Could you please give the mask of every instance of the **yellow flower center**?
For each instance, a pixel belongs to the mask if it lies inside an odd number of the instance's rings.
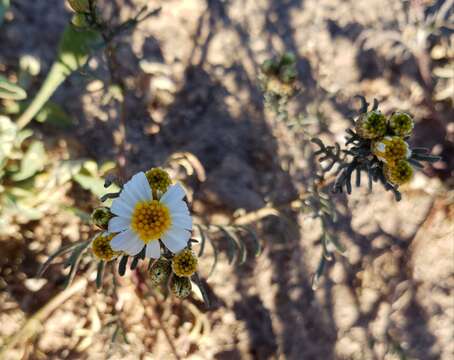
[[[131,220],[131,226],[134,232],[136,232],[141,240],[145,243],[147,243],[153,240],[157,240],[162,237],[165,232],[171,227],[171,218],[169,209],[163,204],[156,200],[152,200],[150,201],[143,201],[136,204]]]

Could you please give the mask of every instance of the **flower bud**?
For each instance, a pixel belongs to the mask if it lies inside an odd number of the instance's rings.
[[[385,135],[386,131],[387,123],[385,116],[379,111],[371,111],[361,115],[356,121],[355,127],[357,134],[361,137],[365,139],[374,139],[379,138]]]
[[[414,122],[410,115],[402,112],[395,112],[391,117],[389,121],[389,127],[393,134],[397,136],[404,137],[409,136],[412,131],[414,126]]]
[[[278,78],[273,76],[267,81],[266,86],[266,91],[280,96],[291,96],[294,92],[295,90],[292,84],[285,83]]]
[[[261,66],[261,71],[266,75],[272,75],[277,73],[278,69],[278,64],[272,59],[268,59],[263,62]]]
[[[297,76],[297,71],[295,67],[291,66],[284,66],[280,68],[279,77],[284,83],[289,84],[295,81]]]
[[[286,66],[288,65],[293,66],[295,65],[297,60],[296,55],[292,52],[287,52],[281,56],[280,65],[282,66]]]
[[[197,269],[198,261],[196,254],[190,249],[184,249],[173,257],[172,262],[172,269],[175,274],[180,277],[188,277],[195,273]]]
[[[399,160],[394,163],[385,164],[383,170],[386,179],[391,183],[397,185],[401,185],[406,183],[410,181],[412,177],[414,172],[413,168],[408,161],[404,160]]]
[[[109,221],[113,216],[113,214],[111,213],[109,208],[105,207],[99,207],[95,209],[94,210],[91,215],[91,222],[96,226],[102,229],[107,229]]]
[[[185,277],[181,277],[175,276],[173,279],[171,286],[171,289],[174,295],[180,298],[185,298],[189,296],[191,292],[192,288],[191,282],[190,282],[189,278]]]
[[[80,28],[88,28],[89,26],[88,22],[87,22],[85,14],[81,13],[78,13],[74,14],[71,20],[71,22],[75,27]]]
[[[171,265],[169,261],[163,258],[158,259],[153,266],[150,271],[150,279],[153,285],[156,286],[166,282],[171,272]]]
[[[157,190],[163,192],[167,191],[168,188],[172,183],[171,179],[168,173],[164,170],[160,168],[152,168],[145,173],[145,174],[152,190]]]
[[[392,163],[397,161],[403,159],[409,158],[411,155],[411,151],[407,143],[401,138],[397,136],[387,136],[382,139],[372,142],[372,153],[378,158],[382,161],[386,163]]]
[[[68,0],[70,7],[76,12],[80,13],[89,12],[89,0]],[[96,0],[94,0],[95,3]]]
[[[109,234],[103,233],[105,234],[100,234],[93,240],[92,245],[92,250],[95,256],[100,260],[109,261],[120,255],[121,252],[115,251],[111,248],[110,242],[116,234]]]

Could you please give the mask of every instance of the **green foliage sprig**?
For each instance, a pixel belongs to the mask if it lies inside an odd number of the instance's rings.
[[[116,26],[113,26],[104,21],[99,15],[95,0],[71,0],[70,5],[76,13],[73,17],[72,23],[67,25],[64,31],[60,41],[57,59],[53,64],[42,86],[32,101],[18,119],[17,124],[19,128],[24,128],[38,113],[47,102],[61,84],[73,73],[85,67],[92,52],[95,50],[105,47],[110,44],[112,40],[121,34],[133,28],[139,23],[159,13],[160,8],[147,12],[147,6],[143,7],[134,18],[128,20]]]
[[[361,172],[367,173],[369,190],[372,190],[373,182],[378,182],[388,191],[392,191],[397,201],[401,200],[401,194],[398,186],[408,181],[411,175],[401,179],[390,176],[388,169],[395,167],[397,160],[404,160],[418,169],[423,168],[422,161],[433,162],[439,161],[441,157],[430,155],[428,149],[420,147],[410,149],[404,141],[409,138],[408,130],[404,136],[396,136],[396,131],[378,110],[379,103],[375,99],[371,109],[363,96],[358,96],[363,104],[355,121],[356,129],[347,129],[345,148],[337,144],[326,146],[320,138],[313,138],[312,142],[320,148],[315,153],[321,163],[328,161],[328,164],[321,168],[324,175],[336,166],[335,172],[337,175],[332,190],[335,194],[345,192],[350,195],[352,191],[352,177],[355,176],[354,180],[357,187],[361,186]],[[385,128],[383,132],[378,131],[375,137],[371,133],[366,137],[359,129],[365,129],[365,124],[361,123],[364,119],[368,120],[377,114],[383,116]],[[408,152],[398,159],[392,158],[392,152],[397,145],[386,142],[389,137],[395,137],[388,141],[396,140],[395,143],[401,140],[408,148]],[[390,151],[391,156],[383,155],[376,149],[381,146]]]
[[[318,160],[320,171],[312,174],[310,181],[313,185],[306,190],[300,207],[301,211],[309,210],[315,219],[319,219],[322,232],[320,239],[322,254],[316,270],[313,276],[312,287],[316,289],[328,262],[332,260],[334,252],[344,255],[346,250],[335,235],[334,226],[338,217],[336,206],[332,197],[323,190],[333,179],[332,193],[352,193],[352,178],[357,187],[361,186],[362,174],[366,172],[370,191],[374,182],[379,182],[387,191],[392,191],[397,201],[402,198],[399,186],[409,181],[413,174],[413,168],[423,168],[422,161],[435,162],[441,158],[430,154],[428,149],[420,147],[411,148],[406,142],[411,135],[414,124],[411,116],[402,112],[395,112],[388,118],[380,112],[377,99],[370,106],[362,95],[357,97],[361,100],[361,107],[355,119],[355,128],[346,130],[346,142],[344,147],[337,142],[332,145],[326,145],[318,136],[310,136],[309,131],[302,125],[312,123],[307,121],[306,113],[301,112],[295,116],[290,116],[287,109],[290,99],[295,93],[294,89],[280,77],[281,71],[295,70],[296,58],[288,54],[265,61],[262,65],[259,81],[264,94],[264,103],[276,116],[277,121],[283,121],[294,136],[304,140],[310,140],[318,149],[311,154]],[[321,126],[325,125],[323,115],[317,108],[316,117]],[[295,84],[297,74],[292,72],[290,84]]]

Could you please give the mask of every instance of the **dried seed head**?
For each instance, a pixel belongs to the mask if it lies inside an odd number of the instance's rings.
[[[167,260],[163,258],[159,258],[153,266],[150,271],[150,279],[153,285],[156,286],[166,282],[171,272],[171,266],[170,261]]]
[[[175,276],[173,279],[171,286],[171,289],[174,295],[180,298],[185,298],[189,296],[191,292],[192,288],[191,282],[190,282],[189,278],[185,277],[179,277]]]

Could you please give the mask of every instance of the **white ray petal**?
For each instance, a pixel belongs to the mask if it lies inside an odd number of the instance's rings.
[[[147,200],[147,201],[152,199],[152,196],[151,189],[145,174],[142,172],[138,172],[140,173],[135,174],[131,180],[131,181],[135,181],[133,183],[135,192],[137,192],[140,196],[142,201],[143,200]]]
[[[133,212],[133,208],[121,198],[117,198],[113,200],[111,208],[111,212],[116,215],[121,216],[126,218],[130,218]]]
[[[108,226],[108,230],[110,233],[115,232],[120,232],[127,229],[128,228],[130,224],[130,220],[126,218],[122,217],[113,217],[113,218],[109,220]]]
[[[188,214],[177,213],[173,213],[172,215],[171,213],[172,224],[173,226],[189,230],[193,229],[192,228],[192,219],[190,215]]]
[[[140,199],[139,196],[137,196],[131,191],[129,185],[127,188],[125,185],[119,197],[130,206],[133,208],[134,208],[137,202],[141,200]]]
[[[125,231],[120,233],[113,237],[110,243],[111,246],[113,250],[120,251],[124,251],[129,248],[130,244],[131,241],[135,241],[132,239],[136,236],[135,235],[131,230],[127,230]]]
[[[147,258],[151,258],[158,259],[160,256],[160,248],[159,241],[150,241],[146,246],[146,250],[145,255]]]
[[[110,243],[113,250],[122,251],[126,252],[129,255],[133,256],[139,253],[143,248],[144,244],[138,237],[135,233],[130,230],[127,230],[121,233],[120,233],[113,238]]]
[[[136,255],[144,248],[145,244],[141,241],[137,235],[134,237],[134,241],[132,241],[130,247],[125,252],[132,256]]]
[[[190,232],[186,230],[174,227],[172,227],[161,239],[166,247],[172,252],[176,253],[180,251],[187,246],[188,241],[190,237]]]
[[[183,187],[178,183],[177,184],[170,186],[168,190],[164,194],[161,198],[160,201],[166,204],[170,204],[176,201],[181,200],[183,199],[186,194],[186,193]]]
[[[189,210],[187,205],[184,201],[180,200],[179,201],[173,202],[169,204],[166,204],[168,207],[171,213],[188,214],[189,216]]]
[[[134,201],[134,203],[141,201],[141,197],[139,192],[135,188],[134,183],[130,180],[124,185],[122,193],[122,195],[124,191],[126,196]]]

